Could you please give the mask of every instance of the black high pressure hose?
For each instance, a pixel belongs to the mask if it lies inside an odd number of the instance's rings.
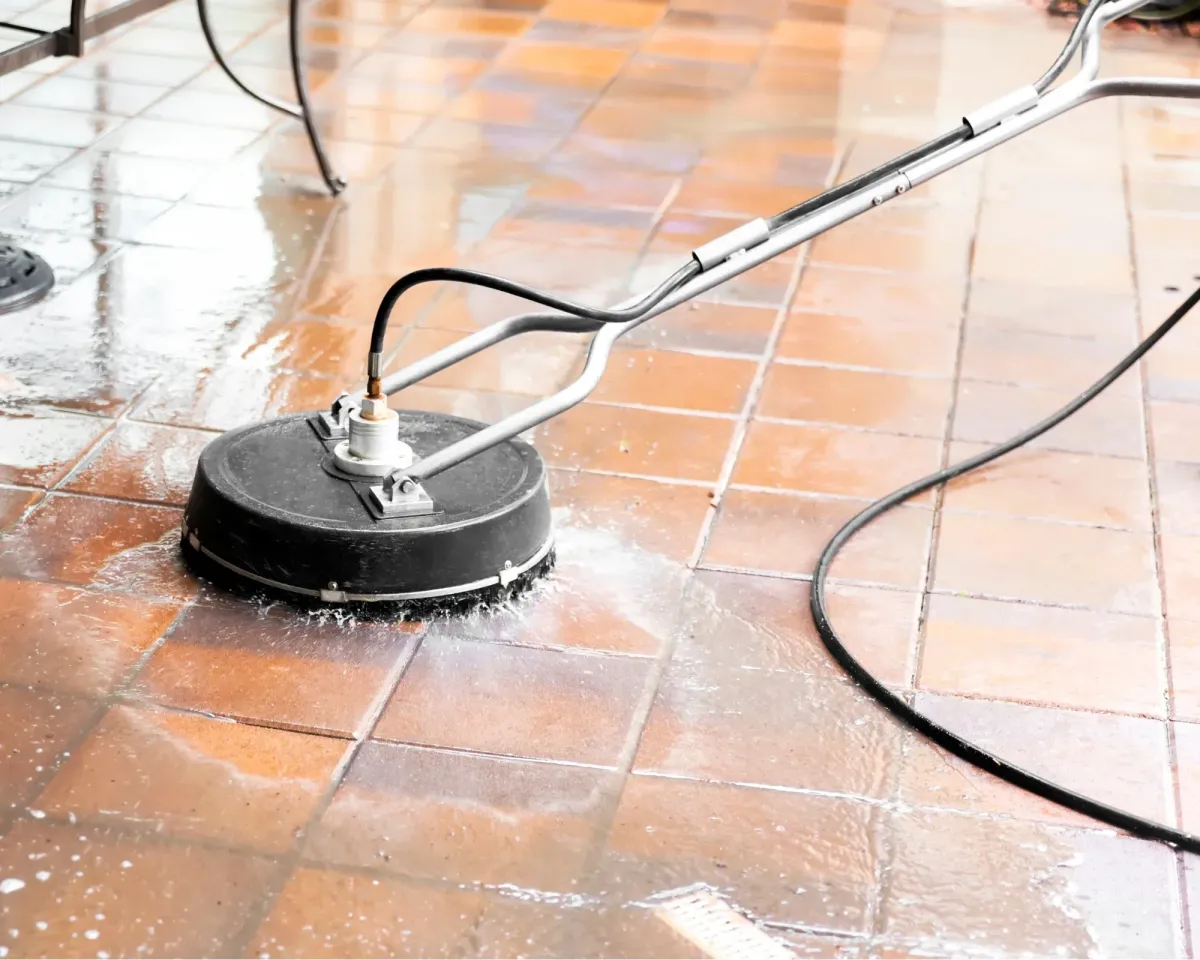
[[[590,307],[535,289],[524,284],[476,271],[457,268],[430,268],[414,271],[397,280],[386,292],[378,309],[372,330],[370,350],[372,356],[382,356],[390,315],[396,303],[404,293],[420,284],[441,281],[458,282],[510,294],[561,312],[602,323],[622,323],[641,317],[701,272],[700,262],[692,259],[634,304],[624,309],[609,309]],[[368,396],[378,396],[379,377],[373,371],[368,380]]]
[[[1200,837],[1118,809],[1054,783],[1009,762],[963,738],[920,712],[870,673],[845,647],[829,620],[824,589],[832,563],[851,538],[883,514],[915,496],[986,465],[1041,436],[1089,404],[1145,355],[1200,301],[1200,287],[1159,326],[1104,376],[1058,411],[1004,443],[912,483],[872,503],[843,526],[823,549],[813,573],[810,604],[812,618],[824,645],[841,667],[872,697],[893,716],[939,746],[962,759],[1022,789],[1137,836],[1160,841],[1192,853],[1200,853]]]

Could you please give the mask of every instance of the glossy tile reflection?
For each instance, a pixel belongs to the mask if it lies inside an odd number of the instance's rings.
[[[1022,793],[899,727],[832,660],[810,618],[810,573],[827,539],[874,498],[1020,431],[1091,382],[1188,294],[1200,232],[1196,115],[1186,104],[1113,99],[1094,103],[628,331],[588,399],[528,433],[548,466],[556,533],[554,574],[504,605],[418,623],[233,598],[185,569],[177,543],[199,453],[223,430],[318,407],[362,385],[371,326],[384,293],[409,270],[456,265],[519,280],[592,305],[611,305],[667,277],[700,246],[755,216],[769,217],[915,146],[1051,61],[1070,25],[1032,5],[770,0],[312,0],[302,27],[317,124],[348,190],[329,198],[300,125],[241,94],[208,56],[193,5],[173,4],[91,43],[87,58],[49,60],[0,83],[0,234],[47,257],[59,282],[45,302],[3,319],[0,363],[0,956],[699,957],[702,933],[666,920],[661,901],[703,887],[797,956],[1196,956],[1200,862]],[[833,621],[855,659],[937,721],[1013,762],[1110,805],[1200,831],[1200,335],[1189,319],[1111,391],[1036,445],[878,519],[840,554],[825,592]],[[395,395],[391,405],[493,422],[574,381],[589,355],[587,337],[534,333],[513,339]],[[511,295],[439,281],[408,290],[395,305],[383,352],[388,373],[532,306]],[[212,0],[212,16],[231,61],[255,90],[292,100],[284,4]],[[1112,30],[1103,43],[1114,73],[1192,75],[1194,40]],[[5,16],[51,17],[45,4],[0,0]]]

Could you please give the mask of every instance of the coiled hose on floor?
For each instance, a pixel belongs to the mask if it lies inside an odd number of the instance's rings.
[[[1100,395],[1162,339],[1200,300],[1199,287],[1160,325],[1104,376],[1058,411],[1004,443],[912,483],[872,503],[843,526],[822,551],[812,577],[810,606],[814,624],[826,648],[843,669],[871,696],[898,720],[954,755],[1022,789],[1137,836],[1160,841],[1192,853],[1200,853],[1200,837],[1121,810],[1054,783],[1005,760],[963,738],[924,715],[870,673],[846,648],[830,622],[824,593],[831,566],[842,549],[859,532],[889,510],[922,493],[968,473],[1028,444],[1063,422]]]

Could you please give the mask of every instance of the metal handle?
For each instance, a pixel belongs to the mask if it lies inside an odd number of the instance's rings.
[[[533,314],[500,321],[392,375],[384,381],[384,392],[391,394],[494,344],[529,330],[595,331],[583,371],[571,384],[525,409],[425,457],[388,479],[396,489],[411,489],[430,478],[579,404],[595,389],[605,369],[614,342],[639,325],[907,191],[1079,105],[1104,97],[1141,95],[1200,99],[1200,80],[1142,78],[1094,79],[1099,69],[1098,35],[1105,25],[1145,5],[1148,0],[1112,0],[1101,7],[1087,25],[1081,43],[1081,69],[1072,79],[1036,98],[1024,87],[1018,96],[1004,97],[972,115],[988,117],[978,134],[869,185],[765,236],[755,221],[730,233],[754,238],[760,242],[732,251],[638,318],[619,324],[598,324],[562,315]],[[623,301],[616,309],[627,308],[641,296]]]

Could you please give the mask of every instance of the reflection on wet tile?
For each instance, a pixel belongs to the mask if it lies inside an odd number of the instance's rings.
[[[298,305],[301,313],[352,320],[363,325],[373,322],[375,314],[384,295],[398,278],[396,273],[369,275],[333,270],[319,269],[309,281],[308,286]],[[410,321],[438,292],[432,284],[410,290],[396,305],[390,319],[391,324],[397,326]]]
[[[537,763],[371,742],[362,748],[305,849],[305,858],[465,883],[510,884],[531,889],[569,889],[574,883],[597,831],[597,818],[606,795],[617,786],[611,774],[593,769]]]
[[[138,114],[165,94],[161,87],[59,75],[46,79],[13,99],[13,104],[77,111],[84,113],[128,117]]]
[[[1178,949],[1172,890],[1175,864],[1171,851],[1161,845],[1110,834],[1060,830],[1041,825],[918,811],[892,820],[895,851],[891,887],[883,907],[886,933],[912,943],[916,949],[950,953],[984,949],[1000,953],[1102,953],[1113,956],[1174,955]],[[991,907],[982,915],[972,908],[982,897]]]
[[[652,665],[644,660],[533,649],[440,636],[427,637],[395,691],[373,734],[378,738],[439,747],[461,748],[492,754],[616,766]]]
[[[560,514],[557,523],[615,538],[617,548],[626,543],[662,559],[683,562],[690,558],[709,508],[709,492],[702,487],[664,485],[639,479],[596,475],[563,470],[551,470],[550,479],[553,501]]]
[[[503,65],[516,70],[545,73],[569,83],[575,81],[585,84],[607,80],[616,74],[628,56],[624,51],[564,43],[525,43],[514,47],[500,61]]]
[[[27,821],[18,823],[0,843],[0,870],[13,889],[0,904],[4,932],[0,934],[0,944],[13,953],[32,956],[95,956],[101,951],[117,956],[145,953],[179,956],[220,955],[229,954],[234,936],[267,890],[275,865],[257,857],[222,852],[197,845],[131,840],[105,828],[70,826]]]
[[[634,764],[637,770],[699,779],[806,789],[876,797],[884,795],[899,758],[900,730],[876,705],[843,679],[787,672],[716,668],[694,663],[674,664],[663,680]]]
[[[77,749],[38,801],[49,815],[64,818],[72,815],[81,822],[126,824],[170,836],[211,839],[268,852],[283,852],[290,847],[295,832],[305,825],[347,746],[344,741],[246,725],[215,718],[114,705],[84,743]]]
[[[5,531],[21,517],[25,511],[36,503],[43,496],[39,491],[0,486],[0,532]]]
[[[515,91],[493,90],[474,88],[455,100],[448,110],[447,115],[458,120],[517,126],[550,131],[566,131],[585,113],[590,103],[586,98],[554,96],[543,96]]]
[[[91,54],[63,70],[63,76],[88,80],[93,82],[112,81],[162,87],[172,87],[183,83],[200,73],[207,67],[203,61],[177,58],[138,53],[101,51]]]
[[[24,183],[31,183],[68,160],[78,152],[75,148],[59,146],[22,143],[19,149],[5,149],[0,156],[0,180]]]
[[[556,156],[544,166],[544,171],[532,177],[527,194],[531,200],[568,203],[611,205],[617,207],[657,211],[670,194],[678,181],[670,175],[631,171],[620,162],[591,157],[567,158]]]
[[[102,146],[84,153],[51,173],[45,181],[50,185],[80,191],[99,191],[103,196],[116,195],[171,201],[182,199],[210,171],[207,165],[190,161],[138,156],[111,151]]]
[[[868,899],[876,865],[876,850],[872,838],[872,807],[860,801],[639,776],[627,783],[600,868],[601,881],[630,901],[705,882],[725,894],[736,907],[768,920],[838,930],[861,930],[867,921]]]
[[[214,373],[199,371],[184,373],[176,379],[161,381],[148,390],[134,412],[134,417],[151,422],[213,430],[226,430],[252,422],[286,414],[325,409],[344,388],[336,381],[287,373],[277,374],[271,370],[225,367]]]
[[[84,454],[111,426],[109,421],[94,417],[83,417],[43,410],[0,413],[0,480],[34,486],[51,487],[65,476]],[[16,398],[20,396],[19,388],[14,391]]]
[[[222,93],[199,89],[185,88],[166,95],[139,115],[147,118],[199,125],[225,126],[255,131],[265,130],[279,120],[280,115],[266,106],[243,96],[236,92]]]
[[[161,636],[178,614],[179,603],[117,596],[33,581],[8,579],[0,583],[0,680],[93,696],[106,695],[130,670],[145,650]]]
[[[121,153],[152,157],[213,163],[228,160],[255,139],[257,131],[207,127],[183,122],[140,118],[128,122],[106,140],[105,147]]]
[[[824,677],[839,677],[840,671],[819,639],[811,620],[807,582],[700,570],[691,583],[674,657],[677,662],[725,667],[792,671]],[[834,584],[827,588],[826,599],[833,625],[848,649],[884,682],[903,686],[907,681],[909,651],[915,636],[920,599],[918,594]]]
[[[95,708],[93,702],[55,692],[39,691],[6,686],[0,690],[0,808],[9,809],[32,800],[58,761],[60,755],[83,731]]]
[[[731,217],[770,217],[816,195],[817,190],[692,177],[677,196],[673,209],[680,212]]]
[[[523,129],[501,124],[476,123],[444,118],[432,122],[413,138],[413,144],[423,149],[446,151],[459,155],[488,157],[492,156],[534,163],[546,159],[560,142],[562,136],[557,133]]]
[[[86,114],[11,103],[0,106],[0,128],[18,135],[21,140],[35,143],[77,148],[86,147],[119,125],[123,121],[101,114]]]
[[[173,207],[138,238],[146,243],[164,246],[217,251],[242,248],[247,256],[271,247],[282,239],[275,236],[272,222],[260,209],[226,208],[186,203]],[[301,212],[290,212],[277,226],[287,230],[291,240],[304,242],[307,234],[316,234],[321,225]],[[309,242],[315,241],[314,235]]]
[[[629,544],[611,532],[590,528],[568,516],[559,516],[555,539],[556,563],[549,578],[537,584],[528,594],[493,611],[475,611],[465,616],[430,622],[430,632],[436,634],[483,639],[532,646],[565,647],[654,656],[673,635],[688,573],[683,565]]]
[[[366,362],[370,339],[370,328],[362,324],[328,322],[320,319],[298,318],[278,320],[252,332],[255,340],[243,348],[240,358],[246,365],[266,369],[318,375],[341,380],[359,380],[365,378]],[[385,341],[385,351],[390,351],[404,334],[402,330],[391,330]]]
[[[178,550],[178,535],[183,514],[179,510],[54,494],[41,503],[0,542],[0,576],[57,580],[145,595],[187,599],[195,594],[195,583],[183,569]],[[87,539],[78,536],[80,530],[88,530]]]
[[[459,34],[509,37],[520,35],[532,21],[530,16],[501,9],[451,9],[429,8],[416,15],[408,24],[408,32],[439,34]]]
[[[120,424],[84,467],[73,475],[62,488],[69,491],[183,507],[190,491],[199,454],[214,436],[208,433],[127,421]]]
[[[281,606],[262,607],[234,599],[210,599],[190,608],[146,665],[131,690],[131,695],[172,706],[289,728],[349,736],[358,733],[388,689],[389,681],[412,653],[420,627],[411,624],[361,623],[293,612]]]
[[[509,217],[497,224],[493,236],[529,242],[554,242],[587,247],[640,248],[651,227],[653,214],[645,211],[552,204],[544,201],[531,201],[515,209]]]

